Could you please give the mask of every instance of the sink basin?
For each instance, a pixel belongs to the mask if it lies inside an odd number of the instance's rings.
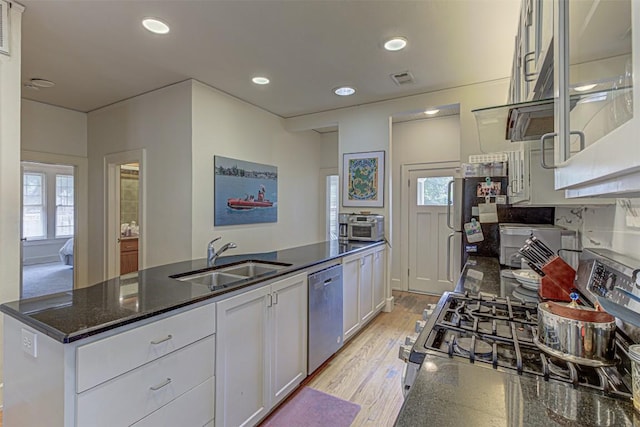
[[[207,271],[207,272],[184,276],[182,277],[177,277],[177,280],[184,281],[207,286],[211,288],[222,286],[248,278],[247,276],[243,276],[225,273],[217,271]]]
[[[255,261],[249,261],[220,269],[219,271],[231,274],[248,277],[253,277],[274,272],[287,267],[287,265],[274,264],[270,263]]]
[[[193,273],[183,273],[171,276],[169,277],[182,281],[207,286],[212,290],[217,287],[222,287],[247,279],[276,272],[277,271],[291,266],[291,264],[275,263],[270,262],[249,260],[226,266],[223,266],[204,271],[201,270]]]

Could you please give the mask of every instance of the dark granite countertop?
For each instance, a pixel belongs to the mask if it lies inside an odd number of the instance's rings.
[[[542,378],[497,370],[492,368],[428,354],[395,422],[396,427],[435,426],[519,427],[580,426],[634,426],[640,419],[635,412],[631,401],[606,396],[590,390],[586,391],[558,381],[546,381]]]
[[[221,257],[215,263],[215,268],[232,263],[247,260],[259,260],[291,265],[272,274],[246,279],[212,290],[207,286],[179,280],[169,277],[182,273],[208,269],[206,259],[179,262],[147,269],[76,290],[12,302],[0,305],[0,311],[63,343],[68,343],[186,306],[210,299],[214,300],[221,295],[271,279],[377,246],[385,242],[340,244],[337,240],[324,242],[270,252]]]
[[[500,265],[498,259],[494,257],[470,256],[464,266],[454,292],[461,293],[469,292],[469,294],[474,294],[483,293],[492,294],[500,296]]]

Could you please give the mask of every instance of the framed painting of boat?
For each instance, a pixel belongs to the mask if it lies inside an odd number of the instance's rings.
[[[214,156],[214,226],[277,222],[277,168],[278,167],[218,156]]]
[[[345,207],[384,207],[384,171],[385,151],[378,151],[376,152],[346,153],[343,156],[343,180],[342,205]]]

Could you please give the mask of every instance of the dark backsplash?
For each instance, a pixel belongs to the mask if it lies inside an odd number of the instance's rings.
[[[554,224],[555,212],[555,207],[515,207],[506,205],[508,206],[498,206],[498,215],[499,223],[512,223],[535,224]]]

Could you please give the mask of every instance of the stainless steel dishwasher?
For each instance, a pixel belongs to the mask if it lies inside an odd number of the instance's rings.
[[[312,274],[308,276],[308,299],[309,303],[308,312],[308,374],[312,373],[330,357],[340,349],[343,343],[343,300],[342,277],[342,265],[336,265]]]

